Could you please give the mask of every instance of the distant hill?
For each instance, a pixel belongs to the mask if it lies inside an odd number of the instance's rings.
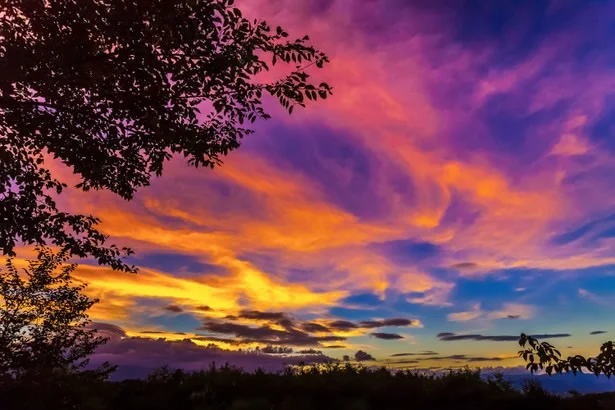
[[[573,390],[583,394],[592,393],[611,392],[615,392],[615,378],[608,379],[607,377],[602,375],[598,377],[588,374],[579,374],[575,375],[571,373],[551,376],[545,375],[532,375],[528,374],[524,375],[518,374],[505,376],[519,389],[525,380],[534,379],[540,382],[547,391],[559,394],[563,394]]]

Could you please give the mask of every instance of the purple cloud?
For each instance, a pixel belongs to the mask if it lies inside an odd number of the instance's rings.
[[[437,334],[438,339],[442,341],[460,341],[464,340],[481,341],[505,342],[519,341],[519,336],[511,335],[491,335],[487,336],[478,334],[458,334],[447,332]],[[542,334],[532,335],[532,337],[540,339],[563,338],[572,336],[568,333],[558,333],[554,334]]]
[[[360,350],[355,353],[354,357],[357,362],[370,361],[371,361],[375,360],[373,356],[364,351]]]
[[[370,333],[370,335],[378,339],[385,340],[395,340],[404,339],[404,337],[398,334],[393,333],[389,333],[373,332],[375,333]]]
[[[94,328],[98,329],[100,334],[111,337],[105,345],[100,346],[91,357],[91,366],[97,366],[107,361],[112,364],[120,366],[115,378],[138,377],[144,377],[150,372],[165,365],[186,370],[199,370],[208,368],[213,362],[219,365],[229,364],[247,371],[253,371],[259,368],[269,371],[281,371],[285,366],[301,363],[320,363],[335,360],[324,355],[310,351],[306,353],[291,354],[293,349],[270,346],[258,351],[251,350],[245,351],[224,350],[213,346],[201,346],[188,339],[176,341],[138,337],[126,337],[124,331],[119,327],[103,323],[95,323]]]

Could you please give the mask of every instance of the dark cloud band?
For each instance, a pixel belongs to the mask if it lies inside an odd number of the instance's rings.
[[[464,340],[479,341],[510,342],[519,340],[519,336],[513,335],[494,335],[466,334],[457,334],[448,332],[438,333],[437,338],[442,341],[460,341]],[[564,338],[571,336],[571,334],[565,333],[557,333],[555,334],[544,334],[532,335],[532,337],[539,339]]]

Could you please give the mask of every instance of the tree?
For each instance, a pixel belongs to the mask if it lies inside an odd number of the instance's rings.
[[[133,271],[121,260],[130,250],[105,245],[106,237],[97,229],[98,219],[92,216],[72,214],[59,210],[55,199],[67,186],[50,172],[47,160],[52,157],[71,167],[80,180],[77,189],[107,189],[128,200],[155,175],[162,175],[165,163],[175,155],[183,155],[191,166],[215,167],[228,152],[239,147],[242,138],[253,132],[250,123],[270,117],[263,108],[264,94],[270,94],[291,114],[295,106],[305,107],[307,100],[325,99],[332,92],[328,84],[313,85],[305,69],[312,66],[321,67],[328,61],[327,56],[308,44],[308,36],[291,41],[283,28],[272,29],[266,22],[246,19],[230,0],[4,0],[0,16],[0,162],[0,241],[4,255],[14,255],[17,244],[55,245],[78,257],[92,256],[100,263],[122,270]],[[278,81],[262,82],[263,72],[279,62],[292,66]]]
[[[519,341],[520,346],[524,350],[519,350],[519,356],[523,358],[527,363],[526,368],[532,372],[543,370],[549,375],[556,373],[573,372],[575,375],[585,369],[597,376],[603,374],[610,378],[611,375],[615,374],[615,344],[611,341],[607,342],[602,345],[600,349],[600,353],[595,357],[586,358],[580,355],[570,356],[564,360],[561,356],[561,352],[548,342],[539,342],[536,338],[522,334]]]
[[[87,357],[107,339],[96,336],[96,331],[88,328],[89,322],[86,312],[97,300],[90,299],[82,293],[84,285],[75,284],[70,273],[75,269],[75,265],[66,265],[67,257],[66,252],[54,253],[45,249],[41,249],[37,260],[30,261],[27,268],[21,273],[9,258],[5,269],[0,269],[0,379],[47,383],[58,376],[79,373],[88,363]],[[113,369],[106,365],[93,372],[97,377],[105,377]]]

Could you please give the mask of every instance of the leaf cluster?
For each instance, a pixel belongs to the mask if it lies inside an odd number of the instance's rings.
[[[556,373],[558,374],[572,372],[576,375],[584,369],[598,376],[602,374],[610,378],[615,372],[615,354],[614,343],[610,341],[603,344],[600,349],[600,353],[595,357],[586,358],[580,355],[570,356],[567,358],[562,358],[560,351],[548,342],[540,342],[535,338],[521,333],[519,343],[522,348],[518,353],[527,363],[525,367],[533,373],[539,370],[543,370],[549,375]]]
[[[329,61],[326,55],[310,45],[308,36],[292,40],[281,26],[273,29],[264,21],[246,19],[231,0],[5,0],[0,14],[0,164],[0,242],[3,254],[12,255],[17,244],[54,244],[80,257],[92,256],[101,264],[128,271],[135,270],[120,259],[131,250],[104,245],[107,238],[97,229],[98,219],[92,216],[67,213],[58,209],[56,198],[67,186],[53,176],[47,160],[53,157],[72,169],[79,178],[77,189],[106,189],[130,200],[138,189],[149,184],[152,177],[162,175],[165,164],[175,155],[182,155],[192,167],[214,167],[248,135],[253,133],[252,122],[270,117],[262,105],[265,94],[272,95],[290,114],[295,106],[305,107],[307,101],[328,98],[332,89],[325,83],[313,85],[306,70],[310,66],[322,67]],[[262,81],[263,73],[280,62],[296,67],[276,81]]]

